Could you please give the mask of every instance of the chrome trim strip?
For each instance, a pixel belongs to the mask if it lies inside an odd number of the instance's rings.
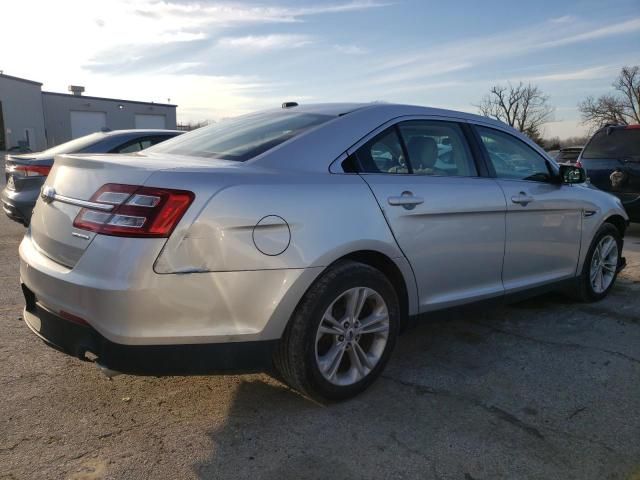
[[[89,240],[91,238],[87,235],[76,232],[72,232],[71,234],[72,236],[80,238],[85,240]]]
[[[56,193],[53,193],[53,200],[68,204],[85,208],[103,211],[107,212],[113,210],[114,205],[110,205],[82,200],[64,196]]]

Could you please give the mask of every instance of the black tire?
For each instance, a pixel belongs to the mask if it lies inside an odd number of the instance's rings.
[[[363,391],[378,377],[388,361],[396,341],[400,320],[400,312],[398,298],[394,288],[385,275],[376,269],[361,263],[350,261],[340,261],[329,268],[318,278],[305,294],[292,315],[274,356],[274,366],[283,381],[294,389],[316,400],[343,400],[354,396]],[[347,386],[334,385],[323,377],[316,360],[316,334],[324,313],[334,300],[344,292],[354,287],[367,287],[376,291],[386,303],[389,317],[389,328],[387,342],[379,360],[372,370],[359,381]]]
[[[618,229],[613,225],[609,223],[604,223],[598,230],[593,239],[585,258],[581,274],[577,280],[578,283],[573,295],[578,300],[584,302],[596,302],[606,297],[615,284],[617,277],[617,269],[610,285],[601,293],[596,292],[593,288],[590,279],[590,270],[596,248],[598,244],[605,236],[610,235],[615,239],[618,249],[618,254],[617,265],[619,265],[622,251],[623,243],[622,237]]]

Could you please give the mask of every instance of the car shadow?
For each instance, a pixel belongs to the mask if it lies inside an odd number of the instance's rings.
[[[575,309],[575,304],[561,295],[548,295],[509,306],[443,313],[418,324],[399,338],[391,363],[369,390],[348,402],[324,404],[315,403],[267,376],[255,377],[238,385],[224,424],[210,431],[211,454],[192,467],[199,478],[319,479],[390,478],[509,478],[507,472],[517,472],[522,478],[598,478],[627,475],[634,465],[634,455],[639,453],[624,418],[640,406],[629,390],[628,382],[599,382],[594,379],[637,374],[636,365],[623,357],[617,356],[598,343],[612,326],[612,318]],[[613,300],[602,308],[614,312],[616,296],[625,293],[623,287],[614,290]]]

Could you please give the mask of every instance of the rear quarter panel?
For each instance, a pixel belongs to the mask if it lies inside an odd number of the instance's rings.
[[[284,174],[276,171],[264,171],[257,173],[235,173],[159,172],[146,182],[150,185],[195,190],[196,196],[203,202],[200,207],[188,213],[166,244],[155,265],[156,273],[171,273],[183,271],[226,271],[316,267],[328,265],[341,256],[357,250],[374,250],[393,258],[403,257],[374,198],[365,182],[357,175],[342,175],[303,173]],[[283,253],[277,254],[263,254],[256,246],[253,239],[261,227],[256,227],[260,220],[269,216],[277,216],[285,221],[287,225],[271,227],[280,237],[290,235],[290,240]]]
[[[285,174],[280,171],[262,170],[252,173],[240,168],[215,172],[191,171],[165,171],[154,174],[146,183],[153,186],[189,189],[196,194],[196,200],[165,245],[154,266],[155,273],[162,274],[204,272],[229,272],[286,269],[304,269],[306,273],[300,276],[295,285],[281,285],[282,291],[298,293],[286,297],[279,309],[287,312],[279,317],[288,318],[302,295],[325,268],[341,257],[357,251],[370,250],[384,254],[394,262],[402,274],[408,291],[409,314],[417,313],[417,292],[414,275],[408,262],[399,248],[370,189],[359,175],[343,175],[297,172]],[[291,235],[282,253],[267,255],[258,249],[254,240],[257,231],[282,239],[283,235]],[[279,216],[287,224],[261,230],[255,226],[267,216]]]

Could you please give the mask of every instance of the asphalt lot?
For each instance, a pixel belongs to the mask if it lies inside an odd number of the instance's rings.
[[[266,375],[150,378],[120,376],[108,381],[96,367],[53,351],[30,332],[22,322],[17,250],[24,229],[0,214],[0,479],[62,478],[77,479],[124,478],[294,478],[379,479],[404,478],[477,480],[502,478],[585,479],[640,479],[640,225],[635,226],[626,240],[627,267],[611,296],[598,304],[576,304],[556,294],[505,307],[456,314],[423,323],[401,337],[391,362],[383,377],[368,392],[349,402],[324,406],[306,400]]]

